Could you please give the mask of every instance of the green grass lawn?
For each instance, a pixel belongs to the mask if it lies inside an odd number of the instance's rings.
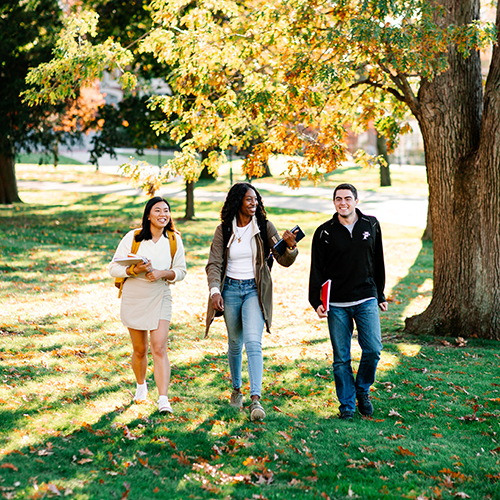
[[[130,404],[135,385],[130,365],[131,345],[119,318],[119,301],[106,267],[122,234],[139,222],[145,200],[108,195],[26,191],[20,194],[26,203],[0,208],[0,378],[0,488],[3,498],[30,499],[64,497],[78,499],[283,499],[404,498],[417,499],[500,499],[500,359],[497,342],[407,336],[402,330],[405,316],[423,311],[432,293],[432,246],[420,243],[420,230],[387,224],[383,226],[390,311],[382,316],[384,350],[372,396],[376,411],[370,420],[356,415],[354,422],[340,422],[331,369],[332,353],[325,321],[319,321],[306,300],[311,236],[325,215],[269,208],[269,216],[281,232],[298,222],[307,234],[296,263],[289,269],[273,266],[275,317],[272,334],[265,335],[263,401],[268,416],[263,423],[250,423],[248,412],[229,408],[230,383],[224,323],[217,319],[208,339],[203,339],[207,291],[204,267],[221,204],[196,203],[197,221],[179,223],[185,245],[189,273],[184,281],[173,286],[174,310],[168,350],[173,367],[170,394],[175,416],[160,415],[156,410],[152,365],[147,372],[151,399],[145,404]],[[172,201],[173,214],[183,214],[182,202]],[[355,340],[352,347],[355,367],[361,355]],[[248,400],[248,379],[243,388]]]

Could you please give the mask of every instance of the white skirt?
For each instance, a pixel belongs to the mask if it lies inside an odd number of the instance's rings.
[[[170,321],[172,314],[172,299],[170,286],[166,281],[162,280],[154,282],[149,282],[141,279],[129,278],[124,283],[121,301],[120,313],[121,321],[125,327],[140,330],[155,330],[158,328],[160,319]]]

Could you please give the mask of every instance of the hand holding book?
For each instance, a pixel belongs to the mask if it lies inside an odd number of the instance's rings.
[[[283,255],[285,252],[288,245],[284,238],[282,238],[274,245],[274,249],[277,251],[279,255]],[[295,243],[299,242],[300,240],[304,238],[305,234],[304,233],[298,225],[297,225],[289,231],[295,236]]]

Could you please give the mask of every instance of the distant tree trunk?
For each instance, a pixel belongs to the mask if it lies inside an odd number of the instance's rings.
[[[270,170],[269,163],[266,161],[267,162],[263,162],[263,174],[258,178],[261,178],[272,177],[272,174]],[[247,175],[246,177],[248,182],[251,182],[252,179],[258,177],[252,177]]]
[[[263,173],[262,177],[272,177],[272,174],[270,170],[269,163],[266,161],[264,164],[264,175]]]
[[[184,220],[191,220],[195,217],[194,202],[194,192],[195,182],[191,181],[186,181],[186,204],[185,215]]]
[[[58,166],[59,158],[59,153],[58,142],[57,139],[54,143],[53,148],[53,166],[56,167]]]
[[[208,172],[208,167],[205,166],[202,171],[200,175],[200,179],[202,179],[212,181],[216,180],[217,176],[213,173]],[[210,152],[209,150],[201,151],[201,155],[202,161],[208,158],[208,156]]]
[[[388,156],[386,139],[381,133],[380,135],[377,130],[376,135],[377,155],[382,156],[385,161],[385,165],[383,162],[379,162],[380,174],[380,186],[383,187],[392,185],[391,180],[390,170],[389,163],[389,156]]]
[[[4,148],[0,147],[0,205],[8,205],[17,202],[22,202],[18,194],[15,170],[15,154],[9,144],[3,144]]]
[[[428,308],[422,314],[406,319],[406,331],[413,333],[477,337],[500,340],[500,80],[500,45],[494,44],[492,60],[483,95],[483,85],[479,53],[473,52],[466,60],[453,46],[448,56],[450,68],[430,81],[422,81],[418,96],[411,104],[420,126],[424,141],[429,188],[429,201],[433,235],[434,261],[434,293]],[[441,0],[446,17],[445,24],[461,26],[479,18],[479,0],[462,3],[454,0]],[[500,26],[500,12],[497,11],[497,30]]]

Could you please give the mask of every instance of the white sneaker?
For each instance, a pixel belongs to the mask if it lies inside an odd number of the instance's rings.
[[[137,384],[137,387],[135,395],[133,399],[133,401],[137,402],[141,401],[145,401],[147,398],[148,391],[146,382],[143,382],[145,383],[141,385]]]
[[[168,397],[169,396],[161,395],[158,400],[158,406],[159,412],[164,413],[164,412],[173,413],[173,410],[171,406]]]

